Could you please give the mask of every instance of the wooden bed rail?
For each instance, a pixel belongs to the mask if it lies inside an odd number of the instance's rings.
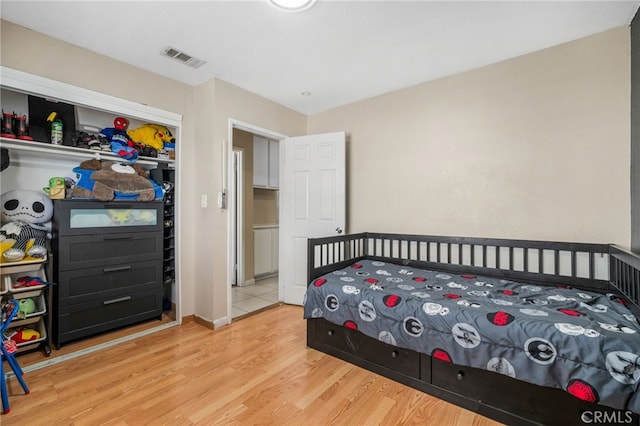
[[[640,256],[614,245],[610,245],[610,280],[613,286],[627,297],[633,304],[628,308],[640,319]]]
[[[545,284],[567,284],[568,279],[572,286],[604,291],[615,291],[616,287],[636,304],[640,304],[640,257],[608,244],[571,243],[527,240],[394,234],[386,233],[363,232],[356,234],[310,239],[308,248],[310,253],[308,266],[309,282],[316,277],[364,258],[391,261],[409,266],[447,271],[479,274],[515,280],[524,280]]]

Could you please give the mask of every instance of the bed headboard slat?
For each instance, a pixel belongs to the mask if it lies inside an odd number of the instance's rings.
[[[613,245],[605,244],[572,243],[520,240],[391,234],[365,232],[356,234],[310,239],[309,244],[308,282],[339,267],[343,267],[365,258],[389,261],[414,266],[456,272],[474,273],[516,280],[524,280],[551,285],[560,284],[592,289],[597,291],[623,293],[632,303],[632,310],[640,317],[640,256]]]

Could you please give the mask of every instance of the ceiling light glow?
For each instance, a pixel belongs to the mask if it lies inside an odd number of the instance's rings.
[[[296,12],[308,9],[317,1],[315,0],[268,0],[270,3],[281,10],[292,12]]]

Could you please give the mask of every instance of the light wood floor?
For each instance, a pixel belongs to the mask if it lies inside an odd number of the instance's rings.
[[[283,305],[237,321],[214,332],[193,322],[24,374],[32,393],[24,395],[15,377],[9,380],[10,412],[0,417],[1,425],[246,425],[387,425],[406,424],[429,425],[499,425],[490,420],[307,347],[302,307]]]

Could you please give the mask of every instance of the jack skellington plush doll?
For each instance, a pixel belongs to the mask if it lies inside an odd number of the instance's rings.
[[[3,249],[2,255],[5,260],[13,262],[20,261],[26,256],[37,258],[42,258],[47,254],[46,239],[50,237],[50,223],[53,213],[53,203],[44,193],[30,190],[11,190],[0,195],[2,227],[0,229],[0,242]]]

